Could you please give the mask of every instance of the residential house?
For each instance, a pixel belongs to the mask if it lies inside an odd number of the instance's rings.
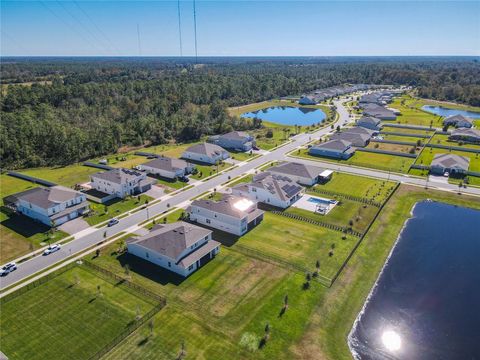
[[[371,135],[364,133],[351,132],[347,131],[341,131],[343,132],[338,132],[334,134],[329,138],[332,140],[345,140],[349,142],[354,146],[359,147],[364,147],[368,145],[370,141]]]
[[[116,197],[121,198],[125,198],[126,196],[139,194],[149,190],[155,181],[154,179],[147,178],[146,174],[139,171],[120,168],[116,168],[102,172],[99,172],[91,175],[91,180],[90,184],[93,189],[111,195],[101,198],[103,203]]]
[[[357,126],[377,131],[381,131],[382,125],[381,120],[377,118],[369,116],[363,116],[356,122]]]
[[[262,221],[264,212],[257,207],[257,203],[243,196],[227,195],[223,195],[222,199],[217,201],[209,199],[204,199],[194,200],[189,207],[187,211],[188,212],[190,221],[196,222],[213,228],[239,236],[244,234]]]
[[[283,162],[273,167],[269,167],[268,170],[271,174],[289,177],[291,179],[302,185],[311,186],[318,182],[319,178],[319,174],[325,170],[319,167],[296,162]]]
[[[317,103],[317,102],[314,96],[303,96],[299,99],[298,103],[301,105],[316,105]]]
[[[351,157],[355,153],[355,149],[352,147],[352,143],[350,141],[339,139],[331,140],[311,147],[308,151],[310,155],[318,156],[322,156],[339,159],[347,159]]]
[[[239,131],[234,131],[221,135],[211,136],[208,141],[221,147],[227,149],[244,152],[252,150],[255,145],[255,140],[253,136],[245,132]]]
[[[201,143],[192,146],[186,149],[184,153],[182,154],[182,158],[199,162],[210,164],[215,164],[230,157],[229,153],[221,147],[217,145],[208,143]]]
[[[430,166],[430,173],[439,175],[443,175],[447,173],[450,175],[464,174],[468,171],[470,160],[468,157],[460,156],[455,154],[447,153],[442,153],[440,154],[435,154]]]
[[[164,178],[171,179],[182,178],[189,174],[194,170],[195,166],[192,164],[185,161],[185,160],[161,156],[154,159],[146,163],[142,164],[138,166],[139,169],[153,175],[157,175]]]
[[[38,187],[11,195],[4,198],[4,202],[5,206],[48,226],[58,226],[87,212],[89,209],[85,194],[62,186],[53,186],[48,188]]]
[[[186,277],[202,266],[216,255],[219,251],[220,243],[212,239],[212,231],[186,222],[179,221],[174,223],[161,225],[155,225],[149,233],[143,236],[136,238],[130,238],[126,240],[128,253],[136,256],[180,275]]]
[[[460,128],[452,131],[451,135],[449,137],[450,140],[460,141],[464,141],[474,143],[480,143],[480,130],[469,128]]]
[[[376,104],[368,103],[370,104],[361,105],[363,109],[363,114],[364,116],[368,116],[375,117],[381,120],[396,120],[397,117],[393,111],[389,110],[382,106]]]
[[[232,188],[232,194],[239,196],[246,197],[254,201],[261,202],[265,204],[281,208],[287,208],[296,201],[303,195],[304,188],[296,183],[293,179],[285,176],[276,175],[269,172],[262,172],[254,177],[252,182],[238,185]]]
[[[450,116],[443,120],[443,125],[446,126],[453,126],[457,128],[471,128],[473,125],[473,120],[467,117],[460,114],[456,115]]]

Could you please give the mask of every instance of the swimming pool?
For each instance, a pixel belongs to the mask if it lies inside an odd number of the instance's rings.
[[[318,204],[322,204],[327,205],[335,204],[337,202],[334,200],[329,200],[315,197],[311,197],[307,199],[307,201]]]

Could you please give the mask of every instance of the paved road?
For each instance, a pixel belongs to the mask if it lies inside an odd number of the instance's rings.
[[[310,134],[300,134],[291,138],[291,142],[273,151],[268,152],[260,157],[248,162],[243,163],[239,166],[207,181],[199,183],[195,187],[181,192],[167,199],[156,204],[150,205],[147,209],[141,210],[127,217],[120,219],[120,223],[109,228],[94,229],[92,227],[87,235],[78,237],[64,245],[60,251],[47,256],[38,256],[19,264],[17,270],[0,279],[0,290],[51,266],[104,240],[116,234],[185,202],[196,196],[214,188],[263,164],[272,161],[281,160],[285,158],[285,154],[331,131],[330,127],[315,131],[317,132]],[[348,120],[349,115],[347,109],[341,105],[340,100],[335,103],[340,116],[334,126],[341,124]]]

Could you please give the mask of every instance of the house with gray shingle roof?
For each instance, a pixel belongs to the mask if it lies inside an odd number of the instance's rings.
[[[296,162],[283,162],[279,164],[268,168],[268,172],[272,174],[289,177],[291,179],[302,185],[311,186],[318,182],[319,178],[319,174],[325,170],[319,167]]]
[[[315,97],[313,96],[307,96],[305,95],[300,98],[298,102],[301,105],[316,105],[317,103],[317,101]]]
[[[103,201],[107,201],[114,197],[123,198],[130,195],[136,195],[148,191],[151,187],[155,180],[147,177],[145,173],[139,171],[120,168],[116,168],[102,172],[99,172],[91,175],[91,181],[90,183],[91,187],[100,192],[112,195],[111,196],[102,198]]]
[[[87,212],[89,209],[85,194],[62,186],[57,186],[47,187],[49,188],[38,187],[11,195],[4,198],[4,204],[8,207],[23,215],[27,216],[48,226],[58,226]]]
[[[359,132],[355,131],[351,132],[347,130],[344,131],[335,133],[330,138],[330,139],[335,140],[345,140],[349,142],[354,146],[359,147],[363,147],[367,146],[370,141],[371,137],[371,135],[367,133],[363,132]]]
[[[473,143],[480,143],[480,130],[476,129],[468,128],[459,128],[461,129],[457,129],[453,130],[453,131],[449,137],[450,140],[461,141],[465,141]]]
[[[467,117],[460,114],[456,115],[450,116],[443,120],[443,125],[446,126],[454,126],[457,128],[471,128],[473,125],[473,120]]]
[[[222,135],[218,135],[212,136],[208,139],[208,142],[215,144],[223,148],[241,152],[250,151],[255,145],[255,140],[253,136],[245,132],[241,131],[233,131]]]
[[[264,212],[257,207],[257,202],[243,196],[229,195],[223,195],[222,199],[217,201],[209,199],[199,199],[192,202],[187,211],[188,212],[190,221],[197,222],[204,225],[226,232],[239,236],[244,234],[262,221]]]
[[[196,161],[198,162],[210,164],[215,164],[230,157],[229,153],[221,147],[217,145],[208,143],[201,143],[192,146],[186,149],[182,156],[183,159]]]
[[[195,166],[192,164],[184,160],[160,156],[146,163],[142,164],[138,166],[139,169],[153,175],[157,175],[169,179],[182,178],[189,174],[194,170]]]
[[[246,197],[254,201],[261,202],[265,204],[281,208],[287,208],[296,201],[303,195],[304,189],[303,187],[299,185],[292,179],[290,177],[273,174],[267,171],[254,176],[252,182],[244,184],[240,184],[232,188],[232,193],[236,195]]]
[[[355,153],[355,149],[352,147],[352,143],[349,141],[341,139],[335,139],[311,147],[308,151],[310,155],[317,156],[322,156],[334,158],[339,159],[347,159],[351,157]]]
[[[366,103],[368,104],[360,104],[363,109],[363,113],[366,117],[367,116],[375,117],[381,120],[396,120],[397,117],[393,111],[389,110],[382,106],[376,104],[370,103]]]
[[[219,252],[220,243],[212,239],[212,231],[186,222],[179,221],[171,224],[155,225],[149,233],[141,237],[126,239],[128,253],[136,256],[185,277],[189,275],[211,259]]]
[[[464,174],[468,171],[470,160],[468,157],[460,156],[455,154],[447,153],[443,153],[439,154],[435,154],[430,166],[430,173],[439,175],[443,175],[447,173],[450,175],[460,174]]]
[[[382,128],[381,120],[377,118],[370,116],[364,116],[357,120],[356,124],[357,126],[373,130],[378,131]]]

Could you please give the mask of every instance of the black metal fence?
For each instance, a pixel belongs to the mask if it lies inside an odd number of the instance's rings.
[[[331,196],[338,197],[353,201],[358,202],[377,207],[381,207],[381,203],[368,199],[351,195],[343,194],[331,191],[313,188],[307,189],[308,194],[309,193],[316,193]]]
[[[392,151],[378,149],[364,148],[356,148],[357,151],[374,153],[390,155],[408,158],[416,158],[417,156],[418,155],[408,153],[404,153],[400,152]]]
[[[38,184],[43,185],[49,187],[55,186],[58,184],[49,181],[34,177],[20,173],[12,171],[8,171],[7,174],[10,176],[29,181]]]
[[[115,169],[112,167],[107,165],[99,164],[91,162],[84,162],[83,165],[86,166],[100,169],[105,170],[110,170]]]

